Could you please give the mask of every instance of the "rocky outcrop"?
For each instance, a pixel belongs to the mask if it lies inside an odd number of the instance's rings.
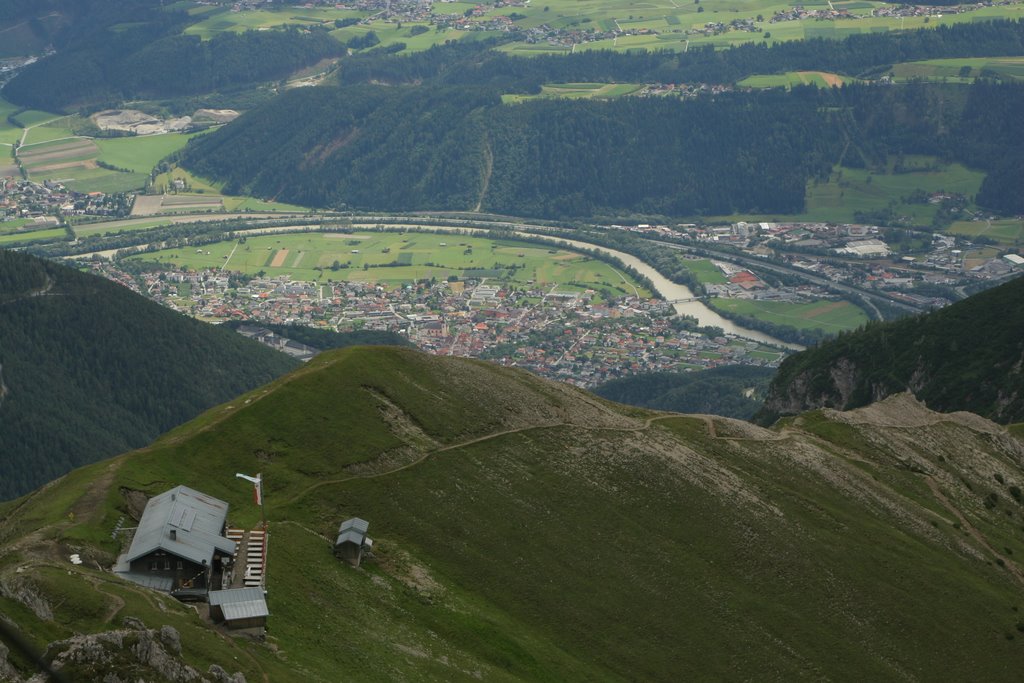
[[[176,683],[246,683],[242,673],[230,674],[219,665],[212,665],[205,674],[183,661],[180,636],[177,630],[167,624],[158,629],[149,629],[138,619],[128,616],[124,621],[124,628],[90,635],[79,635],[49,644],[47,655],[54,669],[63,673],[72,680],[102,681],[106,683],[138,683],[142,681],[168,681]]]
[[[8,660],[8,655],[9,651],[2,641],[0,641],[0,681],[15,683],[22,681],[21,677]]]
[[[929,314],[883,323],[874,323],[785,359],[768,391],[763,408],[754,418],[759,424],[769,424],[779,417],[822,408],[845,410],[861,407],[901,392],[910,391],[931,409],[943,412],[969,411],[1003,424],[1024,421],[1024,337],[1020,334],[1024,321],[1024,277]]]

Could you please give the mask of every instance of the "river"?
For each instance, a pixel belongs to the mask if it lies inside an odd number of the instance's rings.
[[[648,279],[665,300],[694,299],[694,294],[688,287],[671,281],[649,264],[632,255],[605,247],[584,242],[558,238],[553,242],[563,242],[582,249],[595,249],[613,256]],[[728,334],[794,350],[803,350],[802,346],[782,341],[764,333],[739,326],[709,308],[700,300],[673,303],[677,314],[690,316],[697,319],[700,325],[720,327]],[[516,233],[524,236],[538,237],[529,233]]]

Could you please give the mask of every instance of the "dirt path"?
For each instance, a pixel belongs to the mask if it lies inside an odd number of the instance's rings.
[[[998,560],[1002,562],[1002,566],[1020,583],[1024,585],[1024,573],[1016,563],[995,550],[982,533],[975,528],[955,505],[948,499],[932,476],[926,475],[924,479],[930,490],[943,507],[958,520],[962,528],[975,540]]]
[[[393,469],[372,474],[352,475],[341,478],[316,482],[281,504],[287,506],[297,502],[313,491],[322,487],[340,484],[355,480],[385,477],[414,467],[424,462],[431,457],[446,452],[466,447],[500,437],[535,430],[563,426],[580,426],[570,422],[557,421],[501,431],[424,452],[418,459]],[[642,426],[634,427],[595,427],[597,431],[643,432],[651,428],[655,422],[682,417],[698,417],[705,420],[711,437],[732,440],[750,440],[761,441],[766,440],[740,437],[718,437],[712,417],[700,415],[696,416],[671,413],[652,416],[645,420]],[[786,438],[779,435],[778,439]]]

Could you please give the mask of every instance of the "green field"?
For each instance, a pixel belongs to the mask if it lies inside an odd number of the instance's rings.
[[[737,86],[756,88],[769,88],[782,87],[788,89],[800,85],[814,85],[818,87],[837,87],[843,84],[853,82],[855,79],[825,72],[807,71],[787,72],[783,74],[759,75],[754,75],[737,82]]]
[[[105,221],[94,224],[86,223],[72,228],[77,238],[81,238],[99,234],[113,234],[121,232],[130,232],[146,230],[167,225],[169,221],[155,218],[150,220],[142,219],[111,222]]]
[[[869,16],[872,8],[887,5],[879,2],[832,3],[836,8],[847,8],[856,18],[839,21],[821,21],[813,19],[772,24],[768,21],[774,12],[789,9],[791,4],[770,0],[705,0],[700,3],[681,3],[674,0],[629,1],[615,0],[547,0],[543,3],[497,8],[485,4],[484,21],[499,15],[525,15],[514,22],[522,30],[545,25],[555,29],[646,30],[646,34],[632,35],[575,45],[575,50],[608,49],[686,50],[690,44],[711,44],[722,47],[749,42],[776,42],[818,37],[840,39],[854,34],[929,27],[994,18],[1019,18],[1024,16],[1024,6],[1014,5],[981,8],[972,12],[931,17],[890,18]],[[193,8],[190,12],[204,17],[185,32],[207,39],[224,32],[236,32],[286,26],[333,26],[334,21],[347,18],[366,18],[371,12],[336,8],[293,7],[232,12],[224,8]],[[474,40],[501,34],[496,32],[443,29],[421,22],[431,30],[413,37],[409,30],[417,23],[375,20],[366,25],[357,25],[331,30],[332,35],[342,43],[372,30],[380,39],[379,48],[403,42],[407,51],[419,51],[447,41]],[[731,31],[719,35],[685,34],[686,30],[702,28],[708,22],[727,22],[742,18],[757,20],[761,33]],[[540,53],[568,52],[570,47],[545,43],[509,42],[500,49],[527,56]],[[460,15],[476,6],[470,3],[436,3],[432,11],[438,15]],[[807,7],[827,7],[827,2],[800,3]]]
[[[24,226],[32,223],[32,219],[14,219],[12,220],[6,220],[0,221],[0,234],[7,234],[19,231]]]
[[[1024,57],[1009,57],[989,58],[974,58],[940,59],[903,63],[894,65],[892,71],[897,80],[926,79],[956,82],[968,82],[978,77],[993,75],[1010,80],[1024,80]]]
[[[163,158],[184,146],[194,134],[174,134],[93,139],[75,136],[70,129],[46,125],[29,129],[26,145],[20,147],[19,154],[31,180],[39,181],[48,180],[62,182],[70,189],[81,192],[121,192],[141,189],[145,184],[150,171]],[[96,166],[100,161],[122,169],[129,169],[129,172],[111,170]]]
[[[689,259],[681,258],[681,261],[690,272],[703,284],[723,284],[728,281],[720,269],[715,266],[709,259]]]
[[[256,30],[289,25],[294,26],[328,25],[339,19],[354,17],[361,18],[369,15],[369,12],[323,8],[288,7],[280,10],[262,10],[231,12],[226,8],[210,9],[203,20],[188,27],[184,33],[197,36],[207,39],[224,32],[242,32],[248,30]]]
[[[610,99],[635,93],[644,87],[640,84],[592,83],[567,83],[565,84],[547,84],[542,86],[541,93],[534,95],[502,95],[502,101],[508,103],[515,103],[529,100],[557,98],[566,99]]]
[[[1001,244],[1009,246],[1020,245],[1024,240],[1024,221],[1017,219],[1002,220],[960,221],[954,223],[946,232],[971,238],[982,236],[995,240]]]
[[[790,219],[795,220],[817,220],[847,222],[854,220],[854,212],[880,210],[892,205],[897,214],[909,217],[917,224],[928,224],[938,210],[935,204],[908,204],[902,200],[916,190],[923,190],[930,193],[940,191],[960,193],[970,198],[976,194],[984,177],[984,173],[971,170],[959,164],[946,164],[933,157],[908,156],[905,161],[907,165],[923,168],[935,164],[940,170],[892,174],[892,159],[889,165],[889,173],[876,174],[864,169],[836,168],[827,183],[810,182],[808,186],[805,213]]]
[[[23,127],[30,127],[37,126],[66,117],[63,115],[35,110],[28,110],[19,114],[15,117],[16,121]]]
[[[354,234],[312,233],[279,234],[248,237],[244,243],[233,241],[204,245],[201,250],[191,248],[173,249],[132,257],[137,260],[158,261],[192,269],[219,268],[250,274],[263,272],[270,276],[288,275],[297,280],[345,280],[398,285],[421,279],[457,277],[487,277],[494,280],[506,279],[519,287],[559,285],[560,290],[594,288],[649,297],[649,293],[626,276],[626,281],[608,264],[576,253],[526,244],[452,234],[359,232]],[[393,262],[404,264],[390,267],[368,267]]]
[[[7,117],[17,111],[18,107],[0,98],[0,144],[5,144],[9,145],[20,140],[22,129],[15,126],[8,122]],[[4,150],[0,150],[1,156]]]
[[[749,316],[778,325],[786,325],[799,329],[818,329],[831,333],[854,329],[866,323],[869,319],[863,310],[847,301],[819,300],[800,304],[786,302],[719,298],[714,299],[715,307],[723,309],[742,315]]]
[[[160,135],[97,139],[96,143],[100,150],[99,160],[120,168],[127,168],[135,172],[148,174],[160,160],[185,146],[186,142],[198,134],[167,133]]]
[[[17,233],[0,234],[0,245],[7,245],[21,243],[53,241],[58,241],[67,237],[67,233],[64,228],[53,228],[51,229]]]

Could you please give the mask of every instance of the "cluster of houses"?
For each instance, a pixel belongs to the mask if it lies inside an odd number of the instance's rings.
[[[130,213],[134,199],[131,193],[107,193],[97,192],[83,193],[70,190],[60,183],[49,181],[40,183],[22,179],[19,174],[13,172],[0,178],[0,228],[4,221],[20,219],[33,219],[21,229],[27,231],[50,228],[61,224],[63,217],[78,216],[117,217],[126,216]]]

